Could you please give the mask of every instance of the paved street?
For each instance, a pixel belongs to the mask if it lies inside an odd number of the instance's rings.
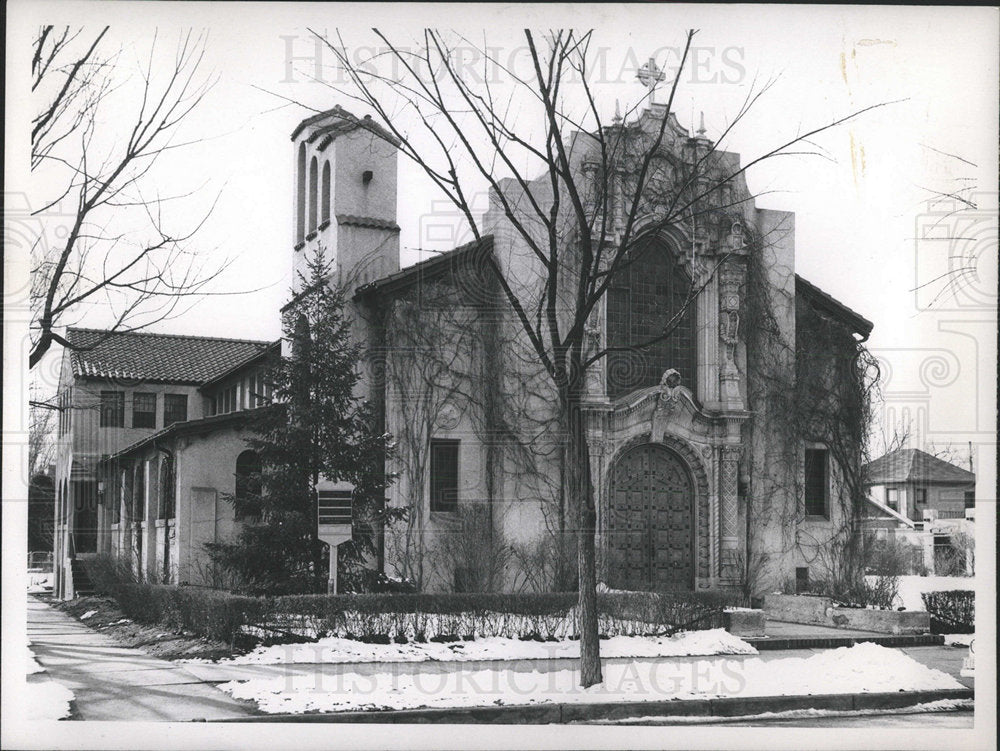
[[[246,707],[174,663],[153,657],[137,649],[117,646],[109,637],[94,631],[67,615],[29,596],[27,634],[37,661],[46,669],[47,675],[75,693],[75,717],[84,720],[182,721],[235,718],[251,714]]]

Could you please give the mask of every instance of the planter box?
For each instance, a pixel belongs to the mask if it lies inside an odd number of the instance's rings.
[[[821,625],[828,627],[896,634],[921,634],[930,632],[930,614],[924,611],[893,611],[835,607],[831,598],[803,595],[767,595],[765,599],[765,612],[769,618],[786,622]]]
[[[833,600],[827,597],[804,595],[769,595],[764,597],[764,609],[767,616],[775,620],[797,623],[827,625],[827,612],[833,608]]]
[[[832,608],[830,615],[831,624],[835,627],[895,634],[921,634],[930,632],[930,614],[924,611],[896,611],[842,608]]]
[[[763,610],[744,609],[740,610],[724,611],[724,617],[725,629],[730,633],[736,636],[748,636],[753,637],[766,635],[766,616]]]

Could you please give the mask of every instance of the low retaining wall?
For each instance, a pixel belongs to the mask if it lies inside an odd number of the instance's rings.
[[[766,616],[764,610],[752,609],[741,609],[737,610],[728,610],[724,612],[724,619],[725,629],[733,635],[743,637],[762,637],[766,635]]]
[[[831,598],[805,595],[766,595],[764,609],[768,618],[786,622],[821,625],[829,627],[894,634],[923,634],[930,632],[930,614],[924,611],[895,611],[837,607]]]

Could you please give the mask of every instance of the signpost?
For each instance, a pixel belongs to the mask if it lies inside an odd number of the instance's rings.
[[[317,484],[318,538],[329,545],[330,551],[328,586],[328,594],[337,594],[337,547],[352,538],[353,484],[344,482],[337,483],[321,480]]]

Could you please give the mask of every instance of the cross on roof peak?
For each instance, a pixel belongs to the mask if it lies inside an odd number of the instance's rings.
[[[637,69],[636,77],[642,85],[651,90],[659,83],[665,80],[665,74],[663,70],[657,66],[654,57],[650,57],[647,62]]]

